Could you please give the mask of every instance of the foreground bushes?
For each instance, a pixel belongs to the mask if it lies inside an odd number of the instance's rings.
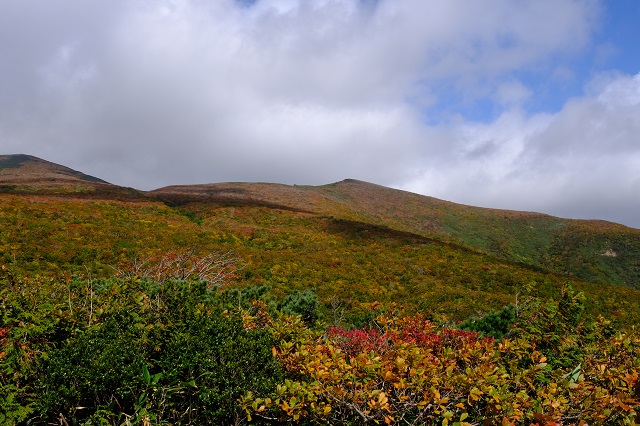
[[[233,424],[245,418],[236,400],[249,390],[265,394],[273,392],[277,383],[283,380],[281,365],[272,355],[273,338],[265,329],[245,329],[240,310],[226,310],[222,299],[204,282],[169,281],[161,284],[145,281],[109,280],[95,283],[67,282],[15,283],[10,293],[3,294],[2,348],[0,356],[0,424],[13,424],[27,420],[31,423],[106,424],[138,423],[149,424]]]
[[[147,281],[134,277],[103,280],[33,280],[14,277],[0,281],[0,424],[228,424],[289,422],[303,424],[434,424],[466,426],[480,424],[602,424],[636,424],[640,407],[640,337],[634,330],[618,333],[607,320],[583,317],[583,295],[565,289],[558,303],[532,299],[475,323],[485,334],[442,326],[423,315],[382,314],[361,329],[313,325],[314,298],[311,292],[296,293],[278,303],[264,287],[220,291],[205,281]],[[287,316],[277,308],[302,314]]]
[[[275,393],[268,395],[248,392],[241,401],[249,419],[271,419],[322,424],[362,424],[366,423],[433,424],[468,426],[478,424],[601,425],[637,423],[640,406],[640,336],[634,331],[626,334],[612,333],[610,324],[604,319],[579,321],[581,296],[566,289],[560,302],[543,303],[532,297],[512,325],[513,337],[499,341],[482,337],[477,333],[440,327],[420,315],[407,317],[379,316],[373,328],[361,330],[345,330],[339,327],[331,328],[323,335],[303,327],[299,320],[285,319],[268,327],[278,343],[276,354],[287,370],[289,379],[279,384]],[[562,368],[568,361],[575,362],[570,368]]]

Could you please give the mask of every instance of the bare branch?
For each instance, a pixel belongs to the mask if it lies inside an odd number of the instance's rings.
[[[238,269],[238,259],[229,252],[212,252],[202,256],[196,254],[190,250],[173,250],[159,256],[151,256],[139,261],[137,257],[128,265],[121,265],[117,268],[113,267],[117,276],[128,279],[137,278],[149,279],[161,284],[169,280],[198,280],[206,283],[210,287],[219,287],[224,285],[228,279],[234,277]]]

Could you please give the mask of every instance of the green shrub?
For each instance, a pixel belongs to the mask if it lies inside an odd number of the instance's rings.
[[[140,373],[147,351],[142,332],[143,326],[133,314],[122,311],[108,318],[105,323],[80,333],[60,348],[51,350],[43,366],[38,385],[40,396],[38,400],[39,409],[45,419],[57,413],[71,419],[83,419],[91,415],[100,408],[106,409],[116,412],[133,412],[133,402],[143,385]]]
[[[565,284],[561,292],[560,301],[545,301],[541,299],[531,297],[522,304],[511,332],[512,337],[524,339],[530,342],[548,358],[548,363],[555,368],[562,368],[568,371],[581,363],[585,353],[585,348],[613,335],[615,331],[610,322],[600,318],[596,319],[583,315],[586,298],[582,292],[575,292],[569,284]]]
[[[318,318],[318,297],[314,291],[307,289],[301,291],[297,291],[288,295],[278,306],[283,313],[291,315],[300,315],[306,324],[313,325]]]
[[[36,372],[26,379],[33,381],[34,390],[31,401],[37,416],[30,421],[43,422],[60,421],[61,417],[71,424],[112,424],[116,423],[231,424],[244,417],[236,401],[248,390],[269,395],[282,379],[281,367],[270,351],[276,345],[266,330],[244,328],[240,312],[236,310],[223,310],[218,306],[223,301],[203,282],[169,281],[160,286],[146,281],[116,281],[98,286],[94,309],[105,313],[96,315],[92,326],[86,322],[80,323],[72,336],[65,340],[53,342],[43,354]],[[27,405],[16,406],[11,400],[0,400],[1,404],[11,408],[13,419],[23,419],[28,415],[20,413]]]
[[[283,378],[279,362],[271,354],[271,348],[275,345],[269,334],[263,330],[244,330],[242,322],[238,316],[234,315],[227,317],[217,312],[210,315],[195,316],[187,320],[182,326],[171,331],[164,349],[158,358],[154,369],[163,373],[163,382],[168,386],[177,383],[193,382],[195,386],[166,397],[165,407],[169,421],[181,423],[208,424],[232,424],[244,416],[238,408],[237,400],[248,390],[261,394],[269,394]]]
[[[492,310],[484,316],[480,318],[470,318],[459,324],[458,328],[470,331],[479,332],[486,336],[490,336],[499,339],[507,336],[516,318],[516,311],[514,306],[510,304],[497,311]]]

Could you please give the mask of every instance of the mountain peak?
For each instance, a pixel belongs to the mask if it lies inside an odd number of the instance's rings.
[[[15,154],[11,155],[0,155],[0,192],[19,193],[45,193],[94,194],[98,193],[129,194],[138,194],[138,191],[113,185],[101,179],[67,167],[28,154]]]
[[[108,182],[61,165],[41,159],[37,157],[25,154],[15,154],[13,155],[4,155],[0,156],[0,182],[5,183],[32,182],[31,183],[38,181],[55,182],[81,181],[95,183],[108,184]]]

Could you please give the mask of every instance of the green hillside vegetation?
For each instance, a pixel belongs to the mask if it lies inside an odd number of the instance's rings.
[[[20,168],[23,163],[30,160],[30,157],[26,155],[18,154],[19,155],[0,156],[0,170]]]
[[[460,320],[514,302],[516,295],[531,286],[539,296],[550,297],[556,294],[568,278],[495,257],[453,243],[367,223],[327,217],[305,212],[258,206],[220,207],[204,203],[175,207],[152,201],[121,201],[58,197],[2,195],[0,214],[2,263],[22,274],[56,276],[90,272],[95,278],[113,275],[114,267],[177,249],[189,249],[201,253],[213,251],[233,252],[243,265],[237,285],[269,285],[278,297],[306,289],[313,289],[321,299],[323,315],[329,315],[332,303],[340,305],[353,319],[368,311],[371,303],[401,302],[409,311],[428,310],[444,313]],[[589,310],[606,314],[626,324],[634,324],[640,317],[637,290],[618,286],[604,286],[573,279],[574,286],[589,295]]]
[[[542,214],[470,207],[354,180],[346,180],[338,183],[318,187],[265,184],[219,184],[170,187],[152,191],[149,195],[176,206],[184,206],[187,211],[200,209],[202,203],[219,207],[252,205],[311,212],[317,215],[377,225],[464,246],[511,261],[540,268],[561,275],[574,276],[593,283],[621,285],[636,288],[640,288],[640,230],[602,221],[586,221],[562,219]]]
[[[607,222],[566,220],[539,214],[470,207],[353,180],[318,187],[235,183],[168,187],[146,193],[101,182],[88,182],[71,173],[69,180],[55,181],[60,165],[13,156],[0,158],[0,185],[6,185],[0,202],[0,424],[242,424],[246,423],[355,424],[372,423],[472,425],[494,420],[506,424],[636,424],[640,400],[640,340],[634,327],[640,319],[640,231]]]

